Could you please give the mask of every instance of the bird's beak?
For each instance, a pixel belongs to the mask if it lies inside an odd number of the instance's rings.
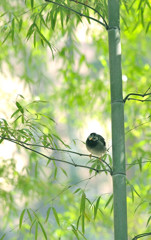
[[[92,140],[92,137],[90,137],[89,140]]]

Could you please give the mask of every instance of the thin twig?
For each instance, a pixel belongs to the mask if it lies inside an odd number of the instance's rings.
[[[81,13],[82,12],[79,12],[67,6],[60,3],[49,0],[44,0],[47,2],[52,3],[64,8],[69,10],[81,16],[82,17],[84,17],[92,20],[95,21],[100,24],[106,28],[106,24],[105,24],[98,20],[94,18]]]
[[[16,139],[11,139],[3,137],[0,136],[0,138],[7,140],[16,144],[26,149],[36,153],[44,157],[45,158],[46,158],[53,161],[53,160],[56,161],[64,163],[71,165],[75,167],[87,168],[88,169],[93,170],[98,173],[100,172],[104,172],[106,171],[110,173],[112,176],[112,169],[103,159],[102,162],[104,163],[109,167],[109,171],[108,169],[103,170],[99,170],[88,166],[82,165],[77,164],[70,162],[64,160],[51,157],[49,157],[46,155],[38,151],[28,147],[27,145],[33,146],[32,144],[28,144],[20,141],[14,140]],[[71,154],[72,153],[77,154],[81,156],[90,156],[88,155],[70,151]],[[41,145],[39,145],[39,147],[42,147],[46,149],[48,148]],[[56,151],[59,149],[53,149],[49,148],[47,149],[56,150]],[[65,152],[69,152],[68,150],[62,150]],[[62,151],[61,149],[58,150]]]
[[[20,17],[25,14],[31,11],[33,11],[33,10],[46,4],[47,3],[43,3],[41,4],[36,6],[31,9],[29,9],[23,12],[18,15],[17,14],[16,16],[17,12],[12,14],[14,15],[12,16],[16,17]],[[6,22],[2,25],[0,26],[2,27],[12,22],[12,19]]]
[[[99,11],[98,11],[94,8],[84,3],[74,0],[69,0],[78,4],[80,4],[92,10],[100,16],[104,22],[106,27],[107,30],[109,27],[106,21],[102,15],[101,15]]]
[[[149,233],[144,233],[137,235],[133,238],[132,239],[132,240],[136,240],[143,237],[150,235],[151,235],[151,232],[147,232]]]
[[[146,90],[144,94],[148,94],[147,93],[151,88],[151,84],[147,90]]]
[[[131,100],[144,101],[151,101],[151,100],[143,100],[137,99],[129,98],[129,96],[138,96],[143,97],[151,95],[151,93],[138,94],[136,93],[129,93],[123,100],[123,101],[125,104],[126,100]],[[147,92],[149,90],[148,88]]]
[[[24,146],[22,145],[27,146],[38,147],[46,149],[50,149],[50,150],[63,152],[70,153],[85,157],[90,157],[90,155],[86,154],[84,154],[77,152],[69,150],[61,149],[50,147],[46,147],[42,145],[38,144],[34,144],[26,143],[22,141],[20,141],[16,139],[9,138],[0,136],[0,138],[8,141],[13,142],[21,146]],[[103,164],[106,165],[109,169],[109,171],[112,175],[112,169],[109,164],[105,161],[101,159],[101,162],[105,163]],[[79,167],[75,164],[73,164],[63,160],[58,160],[60,159],[56,160],[55,158],[56,161],[60,161],[68,163],[76,167]],[[100,158],[93,155],[91,157],[98,159]],[[32,150],[35,151],[37,150]]]
[[[129,98],[126,100],[133,100],[143,102],[148,102],[146,101],[150,102],[151,100],[145,99],[147,100],[143,100],[134,98]]]

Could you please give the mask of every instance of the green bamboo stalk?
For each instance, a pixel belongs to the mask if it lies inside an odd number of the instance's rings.
[[[111,101],[112,132],[112,143],[113,165],[113,186],[114,222],[114,240],[128,240],[127,233],[127,214],[126,193],[126,182],[125,159],[125,145],[124,122],[124,106],[122,90],[122,80],[121,57],[121,53],[120,30],[120,15],[119,11],[120,7],[120,0],[108,0],[109,25],[108,35],[109,41],[109,52],[110,74]]]

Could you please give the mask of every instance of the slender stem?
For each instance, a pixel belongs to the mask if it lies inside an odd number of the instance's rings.
[[[151,101],[151,100],[141,100],[139,99],[129,98],[129,96],[139,96],[143,97],[151,95],[151,93],[140,94],[136,93],[129,93],[123,100],[124,104],[126,101],[127,100],[131,100],[144,101]]]
[[[82,17],[84,17],[92,20],[100,24],[106,28],[106,25],[100,21],[94,18],[81,13],[82,12],[79,12],[65,5],[61,4],[60,3],[49,0],[44,0],[47,2],[52,3],[64,8],[69,10],[81,16]]]
[[[149,233],[143,233],[135,236],[132,240],[136,240],[143,237],[150,235],[151,235],[151,232],[147,232]]]
[[[102,15],[101,15],[99,11],[98,11],[94,8],[84,3],[74,0],[69,0],[78,4],[80,4],[92,10],[100,16],[104,22],[106,27],[107,30],[109,27],[106,21]]]
[[[71,165],[75,167],[78,167],[90,169],[96,171],[97,173],[106,171],[111,173],[110,174],[112,175],[112,169],[108,163],[107,164],[104,160],[100,160],[107,166],[108,166],[109,169],[101,170],[96,169],[88,166],[76,164],[74,162],[70,162],[60,159],[48,157],[48,156],[38,151],[28,147],[28,146],[32,146],[33,148],[33,146],[40,147],[47,149],[55,150],[56,151],[60,151],[76,154],[80,156],[90,156],[90,155],[80,153],[72,151],[61,149],[57,149],[49,147],[46,147],[38,144],[34,144],[24,143],[23,141],[19,141],[15,139],[5,138],[7,137],[1,137],[0,135],[0,138],[14,143],[26,149],[36,153],[50,160],[52,160],[65,163]],[[95,157],[96,156],[91,156],[93,157]],[[99,158],[97,157],[96,157],[97,159]]]

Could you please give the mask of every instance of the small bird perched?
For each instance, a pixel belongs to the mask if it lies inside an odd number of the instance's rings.
[[[100,157],[101,155],[105,153],[107,149],[106,148],[106,143],[104,138],[100,135],[95,133],[91,133],[88,137],[86,141],[86,147],[87,149],[90,153]]]

